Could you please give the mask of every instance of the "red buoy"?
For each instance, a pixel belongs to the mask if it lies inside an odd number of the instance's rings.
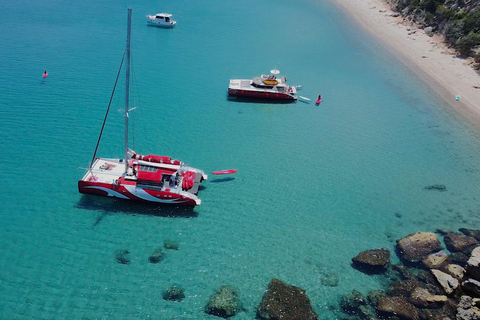
[[[43,76],[43,78],[46,78],[48,76],[48,72],[46,71],[44,71]]]

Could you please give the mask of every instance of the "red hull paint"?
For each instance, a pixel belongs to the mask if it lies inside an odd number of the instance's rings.
[[[148,202],[156,202],[164,204],[169,204],[187,206],[196,206],[195,200],[184,197],[178,194],[169,192],[149,189],[142,189],[140,190],[146,193],[154,199],[147,200],[136,196],[126,189],[123,184],[118,185],[116,184],[111,184],[80,180],[78,183],[78,189],[80,193],[119,198],[128,200]]]
[[[217,175],[230,174],[235,173],[238,171],[234,169],[230,169],[228,170],[224,170],[212,172],[212,174]]]
[[[295,100],[297,99],[293,96],[289,94],[285,93],[274,93],[257,91],[243,90],[229,89],[228,91],[228,95],[230,96],[247,97],[251,98],[268,99],[289,100]]]

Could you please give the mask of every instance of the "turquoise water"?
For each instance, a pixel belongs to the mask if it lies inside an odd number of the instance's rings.
[[[100,1],[66,2],[51,0],[39,2],[20,0],[0,2],[0,89],[0,136],[4,150],[4,164],[0,176],[2,206],[0,210],[0,319],[214,319],[202,312],[209,297],[221,284],[235,285],[247,310],[234,318],[251,320],[272,277],[306,289],[315,311],[324,319],[336,318],[329,306],[336,306],[339,297],[355,288],[365,293],[382,285],[379,278],[362,274],[350,267],[350,261],[359,251],[383,247],[393,251],[395,240],[412,232],[465,227],[477,228],[479,222],[480,134],[430,91],[417,77],[352,23],[332,4],[319,0],[241,1]],[[136,152],[169,155],[209,172],[233,167],[239,172],[227,180],[210,175],[199,195],[204,204],[191,212],[140,205],[77,194],[77,181],[90,161],[125,45],[127,5],[133,8],[132,42],[134,111],[132,115]],[[314,100],[321,92],[324,102],[319,106],[301,102],[277,105],[228,101],[225,96],[229,78],[251,78],[276,67],[287,75],[290,83],[304,85],[299,93]],[[122,156],[122,130],[123,80],[122,76],[98,155],[109,157]],[[162,11],[173,13],[178,25],[171,31],[146,26],[144,15]],[[180,242],[179,251],[168,251],[165,261],[152,265],[147,258],[168,239]],[[179,303],[162,300],[162,291],[175,283],[185,288],[186,299]],[[130,265],[115,263],[115,251],[130,250]],[[424,186],[446,184],[447,192],[425,191]],[[331,287],[321,280],[332,274],[339,286]],[[44,70],[50,72],[47,80],[41,77]]]

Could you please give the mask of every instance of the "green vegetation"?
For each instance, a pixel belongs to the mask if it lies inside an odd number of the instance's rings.
[[[390,0],[395,10],[401,12],[404,16],[425,27],[430,26],[436,32],[444,35],[447,43],[452,47],[459,51],[462,55],[469,56],[473,56],[477,62],[479,53],[472,51],[480,47],[480,0],[474,0],[459,1],[445,0]]]

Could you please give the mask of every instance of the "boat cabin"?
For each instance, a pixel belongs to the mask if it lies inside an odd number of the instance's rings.
[[[164,21],[168,23],[172,20],[171,19],[170,17],[173,15],[169,14],[162,13],[160,14],[156,14],[155,19],[156,20]]]

